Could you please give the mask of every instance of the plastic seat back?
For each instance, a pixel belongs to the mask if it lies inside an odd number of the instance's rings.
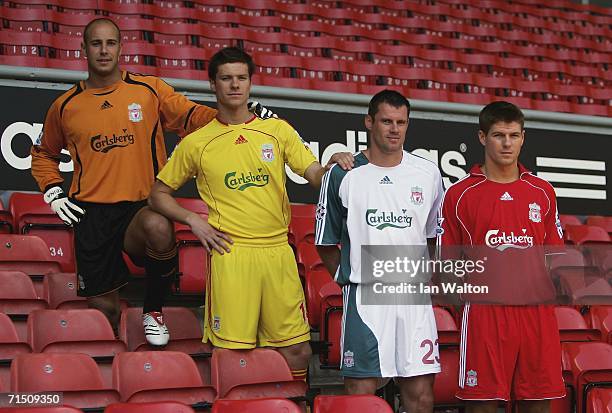
[[[182,403],[170,401],[158,401],[160,402],[128,403],[117,403],[107,406],[103,413],[193,413],[194,411],[191,407]]]
[[[20,271],[10,271],[0,270],[0,284],[2,287],[0,290],[0,312],[13,315],[19,314],[26,315],[35,310],[47,308],[47,302],[38,296],[31,278],[26,274]]]
[[[103,313],[95,309],[56,310],[38,310],[31,313],[28,322],[28,341],[34,352],[69,352],[73,351],[85,353],[93,357],[112,356],[126,349],[123,342],[116,340],[111,325]]]
[[[205,402],[212,402],[217,394],[211,386],[204,386],[195,362],[185,353],[170,351],[145,351],[143,352],[126,352],[118,354],[115,358],[113,364],[113,386],[120,392],[122,401],[127,402],[139,402],[172,400],[192,405]]]
[[[211,413],[267,413],[272,412],[295,413],[303,412],[296,404],[289,400],[280,398],[262,398],[264,399],[238,400],[219,399],[214,402]]]
[[[609,342],[607,343],[612,344],[612,306],[591,306],[589,309],[589,317],[591,326],[600,330],[602,335],[603,340]]]
[[[48,303],[50,309],[83,309],[88,308],[86,297],[79,297],[77,294],[77,278],[75,273],[53,273],[46,276],[43,281],[43,296]]]
[[[372,413],[391,413],[394,411],[385,400],[373,395],[354,395],[332,396],[324,396],[320,395],[315,397],[313,411],[313,413],[326,413],[349,412],[358,411]]]
[[[311,270],[306,272],[305,283],[305,295],[308,320],[310,325],[314,328],[319,328],[319,324],[321,316],[321,300],[320,291],[323,286],[329,283],[335,283],[327,270]]]
[[[559,306],[555,308],[555,313],[559,330],[561,341],[596,341],[601,339],[601,332],[597,329],[592,329],[588,327],[586,322],[580,313],[576,308]]]
[[[435,306],[433,309],[438,333],[438,337],[440,345],[459,345],[459,331],[452,314],[444,308]]]
[[[284,357],[276,350],[261,348],[249,350],[233,350],[217,348],[213,351],[211,368],[212,382],[221,398],[234,399],[277,397],[287,398],[304,396],[306,391],[306,382],[294,380]]]
[[[341,325],[343,313],[343,304],[342,291],[336,282],[324,285],[319,292],[321,296],[321,320],[319,324],[321,335],[321,340],[327,344],[327,350],[320,354],[321,367],[339,367],[341,359]]]
[[[79,353],[35,353],[18,355],[13,361],[11,368],[11,392],[62,392],[64,404],[80,408],[99,408],[119,401],[119,394],[115,391],[104,386],[103,381],[95,361],[87,355]]]
[[[61,264],[62,271],[70,272],[74,271],[75,267],[73,236],[73,229],[65,225],[57,215],[43,199],[43,195],[38,193],[24,193],[16,192],[12,194],[9,203],[9,208],[13,216],[15,224],[15,232],[22,234],[36,235],[45,241],[49,248],[51,256]]]

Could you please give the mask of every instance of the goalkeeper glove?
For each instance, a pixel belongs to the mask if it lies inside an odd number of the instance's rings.
[[[51,209],[55,212],[66,225],[71,226],[80,222],[80,220],[85,213],[83,209],[71,202],[63,191],[61,187],[55,185],[46,191],[43,198],[46,203],[50,204]]]
[[[248,102],[247,106],[249,111],[254,113],[257,116],[262,119],[274,118],[278,118],[278,116],[273,112],[256,101],[250,101],[252,102]]]

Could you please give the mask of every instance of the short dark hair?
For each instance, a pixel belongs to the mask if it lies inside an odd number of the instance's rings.
[[[255,65],[250,55],[242,49],[235,47],[227,47],[222,49],[213,55],[210,61],[208,69],[209,80],[215,80],[219,67],[224,64],[231,63],[245,63],[248,67],[249,77],[251,77],[255,70]]]
[[[368,115],[373,119],[378,111],[381,103],[386,103],[396,108],[400,108],[402,106],[406,106],[408,115],[410,114],[410,104],[408,100],[400,93],[396,91],[386,89],[380,92],[379,92],[373,96],[369,103],[368,111]]]
[[[108,18],[102,17],[104,18],[97,18],[89,22],[86,26],[83,32],[83,39],[84,43],[87,43],[92,27],[97,24],[102,22],[109,23],[114,26],[117,32],[117,40],[121,42],[121,35],[120,30],[117,24],[112,20]]]
[[[498,122],[504,122],[508,123],[512,122],[516,122],[520,124],[522,129],[524,129],[524,115],[519,107],[511,103],[504,101],[495,101],[485,106],[481,111],[479,115],[479,128],[484,134],[488,134],[491,127]]]

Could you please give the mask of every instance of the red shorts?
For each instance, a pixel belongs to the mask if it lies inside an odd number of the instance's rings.
[[[566,394],[562,376],[561,347],[554,306],[499,306],[476,304],[467,304],[464,310],[461,331],[461,346],[459,370],[459,385],[458,398],[468,400],[534,400],[560,398]]]

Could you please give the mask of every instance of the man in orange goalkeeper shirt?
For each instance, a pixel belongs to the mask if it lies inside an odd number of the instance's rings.
[[[43,132],[32,149],[32,173],[44,195],[44,199],[66,224],[74,227],[78,294],[87,298],[89,306],[102,310],[116,330],[119,319],[119,289],[127,283],[129,273],[122,256],[123,250],[136,262],[144,265],[147,275],[147,286],[143,311],[143,324],[147,341],[153,345],[165,345],[170,337],[161,312],[165,294],[178,265],[172,222],[146,206],[146,200],[156,175],[166,162],[166,154],[163,131],[172,131],[182,136],[210,122],[218,111],[190,101],[159,78],[121,71],[118,64],[121,53],[121,35],[118,27],[111,19],[101,18],[90,22],[84,30],[83,49],[87,58],[89,77],[75,85],[53,102],[46,115]],[[59,166],[61,149],[69,150],[75,166],[72,182],[68,196],[63,191]]]

